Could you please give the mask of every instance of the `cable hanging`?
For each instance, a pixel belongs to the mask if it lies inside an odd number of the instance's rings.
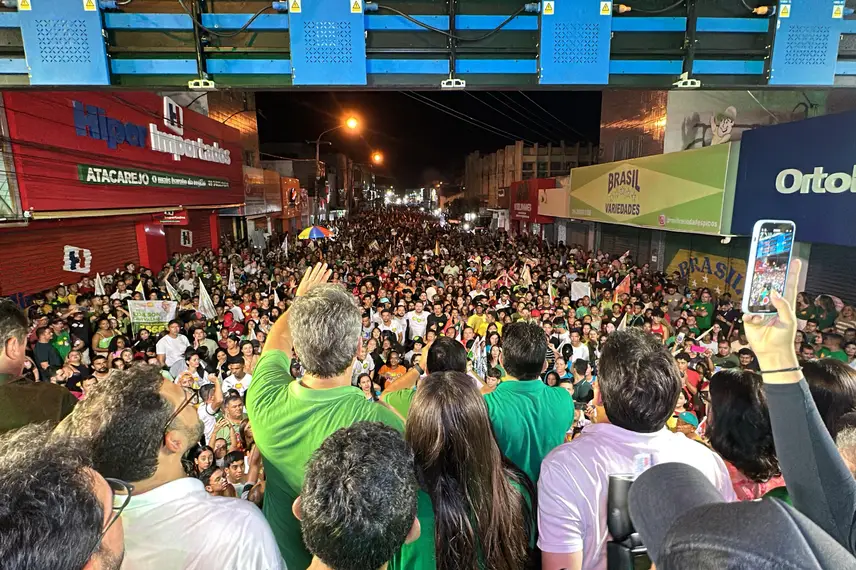
[[[498,32],[515,18],[526,11],[526,5],[520,8],[510,16],[500,23],[497,27],[481,36],[473,38],[468,38],[455,35],[425,23],[397,9],[384,5],[377,5],[378,9],[385,10],[394,13],[419,26],[457,41],[464,42],[477,42],[482,41],[492,36]]]
[[[233,32],[225,33],[210,29],[206,27],[194,17],[193,13],[188,9],[183,0],[178,0],[178,2],[186,13],[190,16],[192,21],[202,30],[212,35],[223,38],[232,38],[244,33],[247,29],[260,15],[269,10],[273,9],[272,5],[268,5],[259,10],[239,29]]]
[[[539,137],[543,137],[548,142],[552,142],[556,138],[537,129],[533,125],[528,125],[507,114],[504,114],[505,117],[521,126],[525,129],[537,134]],[[463,91],[468,95],[480,103],[486,106],[495,112],[503,112],[487,102],[477,97],[476,95],[469,91]],[[490,95],[489,91],[487,95]]]
[[[664,8],[651,10],[638,8],[632,6],[628,6],[631,11],[640,13],[645,14],[659,14],[667,12],[676,8],[680,6],[685,3],[685,0],[679,0],[671,5]]]
[[[578,130],[574,128],[567,124],[558,117],[546,109],[535,101],[524,92],[522,91],[517,91],[522,95],[545,113],[566,128],[580,136],[584,141],[589,139]]]
[[[523,140],[528,143],[535,144],[530,141],[513,133],[508,132],[478,120],[466,114],[452,109],[427,97],[414,92],[400,91],[404,95],[460,120],[464,121],[489,132],[495,135],[501,136],[513,140]]]

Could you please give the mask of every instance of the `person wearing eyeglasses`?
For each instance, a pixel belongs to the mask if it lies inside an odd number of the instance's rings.
[[[192,404],[196,395],[163,378],[157,367],[140,364],[125,371],[116,371],[110,381],[102,384],[57,427],[57,437],[89,443],[95,469],[105,477],[112,477],[133,483],[135,491],[123,513],[126,555],[125,570],[157,568],[192,570],[279,570],[283,568],[281,556],[270,527],[259,509],[248,501],[209,496],[202,481],[187,476],[181,461],[183,455],[201,439],[202,424]],[[223,549],[223,539],[227,535],[231,546]]]
[[[4,434],[0,441],[0,496],[4,497],[4,508],[0,509],[0,526],[3,536],[0,546],[0,559],[3,570],[119,570],[124,558],[123,527],[120,515],[132,494],[133,486],[119,480],[106,479],[93,470],[86,455],[73,446],[49,443],[50,427],[45,424],[33,424]]]

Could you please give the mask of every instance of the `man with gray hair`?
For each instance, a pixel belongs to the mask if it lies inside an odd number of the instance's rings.
[[[303,485],[306,463],[331,433],[360,421],[381,422],[403,432],[403,421],[391,408],[366,400],[360,389],[351,385],[352,368],[361,338],[361,312],[353,296],[340,286],[327,284],[331,274],[326,264],[318,264],[306,272],[297,290],[296,298],[287,313],[277,319],[268,337],[262,354],[253,372],[253,381],[247,392],[246,403],[256,443],[263,456],[267,475],[264,512],[273,531],[288,568],[308,568],[313,559],[302,542],[300,524],[288,507],[297,498]],[[297,356],[305,369],[305,376],[298,382],[290,374],[292,355]]]

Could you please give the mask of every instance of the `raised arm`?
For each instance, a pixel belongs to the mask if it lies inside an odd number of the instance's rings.
[[[793,308],[797,294],[800,263],[797,259],[792,264],[784,298],[774,291],[771,299],[778,313],[772,317],[751,316],[744,319],[747,337],[758,359],[767,397],[776,451],[789,494],[795,507],[826,531],[852,553],[856,551],[856,482],[846,466],[820,417],[801,370],[793,349],[797,320]]]

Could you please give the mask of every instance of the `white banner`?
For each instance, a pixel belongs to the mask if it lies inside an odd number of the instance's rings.
[[[585,296],[591,296],[591,287],[589,282],[581,281],[574,281],[571,285],[571,300],[575,302]]]
[[[159,331],[165,328],[167,323],[175,318],[177,303],[174,301],[128,301],[131,321],[136,329],[142,328],[146,328],[153,332]]]

